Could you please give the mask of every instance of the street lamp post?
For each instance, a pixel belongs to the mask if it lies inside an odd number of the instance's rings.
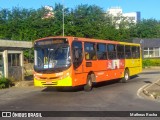
[[[63,15],[63,37],[64,35],[64,0],[63,1],[63,11],[62,9]]]

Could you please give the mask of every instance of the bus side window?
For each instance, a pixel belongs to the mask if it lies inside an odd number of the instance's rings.
[[[98,43],[97,46],[97,58],[100,60],[106,60],[107,59],[106,46],[107,48],[106,44]]]
[[[136,58],[136,54],[137,48],[136,46],[132,46],[132,58],[135,59]]]
[[[97,57],[96,56],[95,43],[92,43],[86,42],[84,43],[85,53],[85,59],[88,60],[96,60]]]
[[[138,46],[132,46],[132,57],[133,59],[137,59],[140,58],[140,47]]]
[[[117,45],[117,55],[118,59],[124,59],[125,57],[124,49],[124,45]]]
[[[85,52],[85,59],[88,60],[89,60],[89,53],[87,52]]]
[[[125,48],[125,58],[127,59],[131,59],[132,56],[131,53],[132,55],[131,51],[131,47],[128,45],[126,45]]]
[[[140,58],[140,47],[138,46],[133,46],[132,49],[132,57],[137,59]]]
[[[112,44],[108,44],[108,48],[107,46],[108,50],[108,58],[111,59],[116,59],[117,58],[116,45]]]

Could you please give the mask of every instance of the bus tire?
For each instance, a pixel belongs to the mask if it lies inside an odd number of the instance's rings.
[[[92,79],[91,75],[88,75],[86,84],[84,86],[84,91],[88,92],[92,90]]]
[[[124,83],[128,82],[129,78],[130,80],[129,70],[127,69],[125,69],[124,74],[124,76],[121,80],[122,83]]]

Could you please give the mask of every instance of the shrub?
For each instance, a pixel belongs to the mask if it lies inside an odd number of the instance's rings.
[[[11,86],[12,85],[12,81],[6,78],[2,77],[0,79],[0,89],[7,88]]]
[[[145,67],[156,66],[160,66],[160,59],[156,58],[158,59],[143,59],[142,65],[143,63],[143,69]]]

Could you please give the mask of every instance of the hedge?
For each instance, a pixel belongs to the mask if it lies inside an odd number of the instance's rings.
[[[143,69],[145,67],[156,66],[160,66],[160,58],[154,58],[156,59],[151,58],[153,59],[143,59],[142,61]]]
[[[0,89],[7,88],[8,88],[13,85],[12,81],[4,77],[0,77]]]

